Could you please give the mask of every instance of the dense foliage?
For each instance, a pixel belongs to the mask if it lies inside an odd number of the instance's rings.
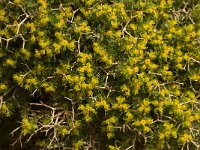
[[[22,141],[22,146],[32,143],[42,149],[60,148],[65,149],[108,149],[112,150],[145,149],[195,149],[200,148],[200,32],[200,5],[197,0],[186,1],[182,0],[129,0],[124,1],[88,0],[0,0],[0,111],[1,118],[8,118],[19,113],[21,115],[14,120],[19,125],[11,134],[17,137],[13,145]]]

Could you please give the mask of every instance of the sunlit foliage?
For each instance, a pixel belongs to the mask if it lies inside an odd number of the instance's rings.
[[[111,150],[141,148],[152,149],[180,149],[189,148],[193,149],[200,148],[200,102],[200,16],[200,5],[197,0],[184,1],[180,0],[133,0],[115,1],[93,0],[20,0],[1,0],[0,5],[0,93],[0,116],[9,117],[15,113],[20,113],[21,117],[19,128],[12,133],[19,130],[21,134],[16,142],[21,140],[31,141],[32,137],[36,137],[35,144],[41,148],[46,149],[60,148],[67,149],[107,149]]]

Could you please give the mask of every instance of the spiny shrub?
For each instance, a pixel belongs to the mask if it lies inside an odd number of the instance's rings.
[[[23,141],[28,143],[32,141],[42,149],[108,149],[112,150],[145,149],[153,150],[158,149],[198,149],[200,145],[200,102],[200,20],[199,16],[200,10],[200,5],[197,0],[147,0],[130,0],[122,1],[88,0],[0,0],[0,7],[0,103],[0,116],[6,118],[18,113],[22,120],[14,120],[19,122],[19,126],[11,133],[19,136],[14,143]]]

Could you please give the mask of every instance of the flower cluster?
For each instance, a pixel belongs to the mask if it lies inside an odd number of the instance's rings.
[[[113,150],[120,149],[137,149],[138,144],[146,149],[173,149],[200,148],[199,132],[200,116],[199,100],[200,96],[200,31],[199,4],[195,0],[188,3],[181,1],[169,0],[147,1],[142,0],[134,1],[109,2],[94,0],[55,1],[39,0],[19,0],[9,1],[5,0],[0,2],[0,115],[4,117],[10,117],[16,110],[21,116],[20,126],[21,132],[20,140],[29,136],[29,142],[33,136],[39,139],[35,142],[40,148],[47,149],[109,149]]]

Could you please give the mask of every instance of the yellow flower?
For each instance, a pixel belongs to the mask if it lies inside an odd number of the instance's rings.
[[[176,35],[181,36],[183,31],[181,30],[183,29],[180,29],[176,31],[175,34],[178,34]]]
[[[147,23],[148,24],[143,24],[143,28],[146,30],[147,30],[152,27]]]
[[[133,119],[133,115],[130,113],[126,113],[127,119],[129,121],[131,121]]]
[[[87,73],[90,74],[94,71],[93,70],[90,66],[87,66],[86,69]]]
[[[65,22],[62,18],[59,23],[56,24],[56,27],[59,28],[63,27],[65,23]]]
[[[73,14],[71,8],[69,7],[67,7],[65,11],[66,15],[67,19],[68,18],[72,17]]]
[[[178,63],[182,62],[183,58],[181,57],[177,57],[176,60],[177,64]]]
[[[143,131],[145,132],[149,132],[150,130],[150,128],[146,126],[144,126]]]
[[[123,92],[124,92],[126,96],[130,96],[130,90],[128,86],[124,84],[125,85],[123,85],[120,87],[122,91]]]
[[[72,41],[71,42],[67,44],[68,49],[73,52],[75,48],[75,43],[76,42]]]
[[[83,66],[84,67],[80,67],[77,69],[79,73],[84,73],[85,71],[85,67]]]
[[[189,42],[191,38],[190,37],[188,34],[185,38],[185,41],[188,42]]]
[[[137,55],[141,54],[140,53],[140,50],[134,50],[134,54]]]
[[[40,21],[40,23],[44,25],[48,23],[49,19],[48,17],[44,17],[46,18],[42,18]]]
[[[190,33],[191,37],[194,37],[192,38],[196,37],[196,32],[192,32]]]
[[[170,33],[166,35],[168,39],[172,39],[173,35]]]
[[[46,53],[45,49],[41,49],[43,50],[40,50],[40,54],[43,55],[47,54]]]
[[[13,59],[9,58],[7,59],[6,60],[5,65],[11,66],[14,67],[15,65],[15,61]]]
[[[59,32],[55,32],[55,37],[60,40],[64,39],[63,38],[61,33]]]
[[[34,35],[32,35],[30,39],[30,40],[33,44],[35,41],[36,40]]]
[[[177,132],[178,131],[175,130],[171,131],[171,133],[172,137],[177,138]]]
[[[34,23],[28,23],[27,22],[26,27],[30,28],[30,30],[32,33],[36,30],[35,25]]]
[[[164,139],[165,135],[163,133],[159,133],[159,139],[162,140]]]
[[[41,58],[41,54],[37,49],[35,52],[35,57],[37,58]]]
[[[111,36],[113,35],[113,32],[110,30],[106,32],[106,35]]]
[[[122,34],[122,32],[121,31],[117,31],[115,34],[116,39],[117,38],[120,38]]]
[[[39,37],[42,37],[46,34],[42,31],[39,31],[38,34]]]
[[[150,69],[154,70],[158,68],[158,65],[151,63],[149,66]]]
[[[186,27],[187,32],[192,32],[194,29],[194,25],[191,24]]]
[[[178,64],[175,66],[179,69],[183,69],[183,64]]]
[[[177,21],[175,20],[169,20],[169,26],[172,27],[176,25],[177,23]]]
[[[146,65],[149,65],[151,61],[149,60],[151,59],[146,59],[145,62]]]
[[[176,31],[177,30],[173,27],[169,28],[169,30],[170,33],[175,33]]]
[[[116,21],[111,21],[111,25],[113,28],[117,28],[118,26],[118,22]]]
[[[59,54],[60,52],[61,46],[59,44],[55,43],[53,45],[55,49],[56,54]]]
[[[117,103],[121,103],[119,104],[123,103],[126,99],[124,97],[120,96],[119,96],[115,99],[119,102]]]
[[[127,71],[128,75],[132,75],[133,73],[133,69],[130,69],[132,68],[128,66],[126,69],[126,73]]]
[[[136,73],[140,70],[139,69],[138,67],[134,67],[133,70],[134,73]]]
[[[140,121],[140,124],[144,126],[147,122],[146,123],[146,119],[145,121],[144,119]]]
[[[99,82],[98,78],[96,77],[92,77],[91,83],[94,85],[97,85]]]
[[[117,17],[114,12],[112,14],[111,12],[110,19],[114,21],[115,20],[117,20]]]
[[[0,82],[0,91],[3,91],[7,89],[8,88],[5,84],[1,84]]]
[[[61,43],[65,48],[69,43],[67,40],[62,40]]]
[[[183,143],[190,142],[188,141],[192,140],[192,138],[191,134],[184,133],[182,136],[180,136],[179,140]]]

